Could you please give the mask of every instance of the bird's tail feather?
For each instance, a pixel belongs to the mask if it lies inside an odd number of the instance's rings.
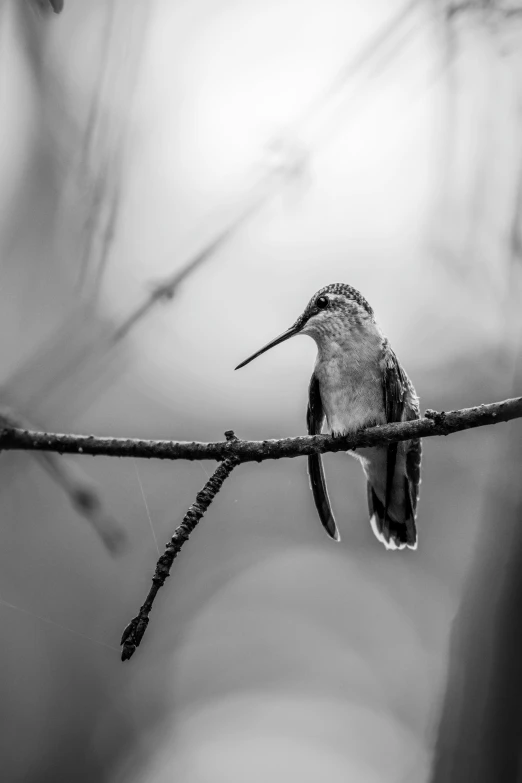
[[[383,543],[386,548],[391,550],[408,548],[417,549],[417,536],[414,511],[412,505],[409,485],[405,477],[404,499],[404,514],[402,520],[397,520],[384,505],[380,500],[370,482],[367,483],[368,502],[371,527],[377,539]]]
[[[340,535],[331,507],[325,480],[321,457],[318,453],[308,457],[308,470],[310,483],[316,507],[322,524],[330,538],[338,542],[340,541]]]

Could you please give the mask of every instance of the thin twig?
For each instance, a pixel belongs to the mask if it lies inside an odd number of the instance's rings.
[[[364,447],[372,447],[406,440],[449,434],[472,428],[504,422],[522,417],[522,396],[512,399],[449,412],[426,411],[424,418],[407,422],[395,423],[364,429],[346,436],[326,435],[293,437],[276,440],[253,441],[231,440],[210,443],[116,438],[40,432],[8,426],[0,431],[0,450],[50,451],[59,453],[174,460],[203,460],[212,459],[220,461],[235,456],[240,462],[261,461],[272,459],[292,458],[321,453],[346,451]]]
[[[100,63],[96,77],[96,83],[92,91],[89,110],[82,144],[79,153],[79,161],[76,166],[76,175],[81,183],[90,183],[90,189],[88,193],[89,203],[84,225],[85,243],[79,263],[79,271],[77,285],[79,291],[83,287],[87,278],[89,264],[92,259],[92,248],[94,241],[95,228],[99,220],[100,209],[107,182],[107,174],[110,169],[110,152],[98,166],[98,170],[93,178],[91,174],[92,160],[96,131],[101,122],[100,118],[103,114],[101,109],[103,93],[111,56],[114,56],[113,38],[116,26],[115,21],[116,3],[112,0],[107,7],[101,47]],[[105,127],[105,136],[109,135]]]
[[[78,282],[79,287],[90,281],[90,299],[94,300],[99,294],[105,272],[109,262],[111,249],[116,233],[122,196],[122,182],[125,158],[127,154],[130,121],[144,49],[144,44],[153,3],[142,4],[138,25],[134,23],[136,8],[129,14],[128,3],[112,0],[108,18],[105,45],[105,61],[97,87],[98,94],[94,102],[94,115],[89,117],[87,129],[87,141],[79,177],[88,177],[89,156],[95,158],[95,133],[97,124],[104,128],[98,114],[105,120],[105,155],[103,148],[99,150],[90,208],[85,227],[86,239]],[[123,20],[127,20],[127,28],[119,39],[125,42],[125,56],[129,50],[134,54],[127,67],[118,69],[117,73],[109,77],[115,49],[112,39],[116,28],[121,27]],[[119,117],[111,137],[111,127],[99,108],[103,102],[103,85],[106,80],[113,94],[120,96]],[[116,77],[123,74],[123,84]],[[133,41],[135,32],[139,38]],[[86,276],[91,271],[90,280]]]
[[[482,14],[486,12],[490,14],[495,13],[499,19],[507,19],[516,17],[522,15],[522,7],[505,7],[500,3],[495,1],[491,2],[488,0],[463,0],[463,2],[450,3],[446,9],[446,13],[449,18],[475,11]]]
[[[130,659],[140,644],[149,622],[149,617],[154,601],[159,590],[164,584],[168,576],[174,560],[189,537],[220,490],[224,482],[239,462],[238,457],[232,456],[221,463],[196,497],[195,503],[190,506],[182,522],[176,529],[163,554],[158,560],[150,589],[146,599],[138,613],[124,629],[121,641],[122,649],[121,660],[125,661]],[[237,440],[233,431],[225,433],[228,443]]]
[[[361,49],[347,59],[329,82],[292,124],[292,128],[296,133],[317,114],[323,111],[330,101],[340,93],[352,79],[356,77],[364,67],[368,66],[376,56],[381,54],[382,49],[389,44],[404,23],[408,21],[411,14],[418,10],[419,4],[416,0],[409,0],[395,15],[382,26],[377,31],[364,45]]]
[[[260,194],[227,226],[204,247],[193,256],[178,270],[155,286],[135,310],[128,315],[121,325],[117,327],[111,340],[117,342],[126,336],[130,329],[145,316],[158,302],[171,300],[175,295],[178,288],[187,277],[199,267],[209,260],[264,206],[275,193],[271,190],[266,190],[262,188]]]

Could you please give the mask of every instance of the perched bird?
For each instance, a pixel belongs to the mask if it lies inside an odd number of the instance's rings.
[[[347,284],[335,283],[322,288],[311,299],[302,314],[288,330],[236,367],[240,369],[266,351],[295,335],[302,334],[311,336],[317,344],[318,354],[310,384],[307,422],[309,434],[320,434],[325,418],[332,434],[345,435],[370,426],[419,418],[419,401],[413,386],[375,320],[372,308],[358,291]],[[348,452],[360,460],[367,480],[367,492],[371,526],[376,537],[388,549],[417,548],[416,513],[420,480],[421,440],[409,440],[380,447],[364,448]],[[331,538],[340,541],[340,535],[331,509],[320,454],[308,456],[308,468],[312,492],[321,522]]]

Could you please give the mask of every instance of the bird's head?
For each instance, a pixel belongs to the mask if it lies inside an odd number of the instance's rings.
[[[363,329],[366,323],[373,322],[373,312],[367,301],[357,290],[346,284],[340,283],[333,283],[321,289],[311,298],[304,311],[289,329],[238,365],[235,369],[241,368],[271,348],[298,334],[305,334],[311,336],[319,345],[324,341],[348,338],[351,331]]]

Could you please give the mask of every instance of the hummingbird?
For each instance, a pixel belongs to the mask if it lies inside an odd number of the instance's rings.
[[[322,288],[311,298],[304,311],[289,329],[237,366],[238,370],[270,349],[296,335],[308,335],[314,339],[318,350],[316,362],[309,386],[309,398],[307,412],[307,428],[310,435],[321,434],[325,421],[333,435],[349,435],[367,427],[419,418],[419,400],[412,384],[375,319],[373,310],[359,291],[345,283],[334,283]],[[363,448],[348,452],[360,461],[366,478],[370,523],[375,536],[389,550],[417,548],[416,511],[419,493],[421,457],[421,440],[413,439],[383,446]],[[331,507],[320,453],[308,456],[308,474],[315,504],[322,525],[333,540],[340,541],[340,535]]]

